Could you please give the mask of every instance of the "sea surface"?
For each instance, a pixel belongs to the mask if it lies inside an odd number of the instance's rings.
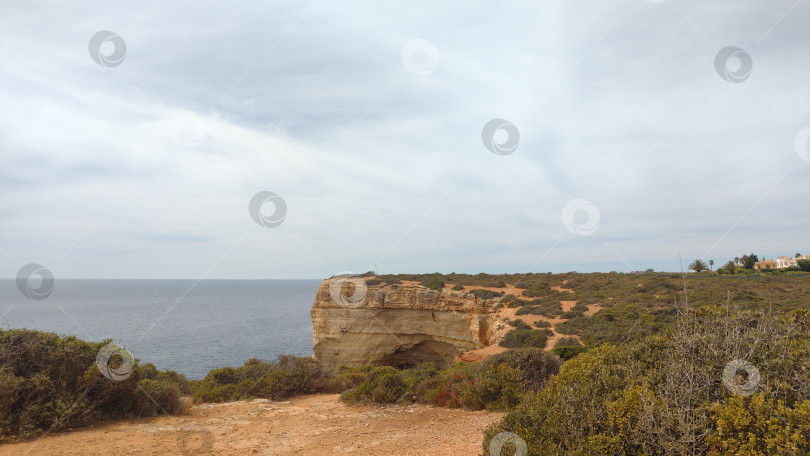
[[[127,348],[140,362],[149,362],[161,369],[170,369],[186,375],[190,379],[200,379],[211,369],[227,366],[240,366],[251,357],[270,361],[281,354],[312,355],[312,332],[309,312],[319,285],[319,280],[140,280],[112,280],[62,279],[55,282],[52,294],[43,300],[28,299],[17,289],[14,279],[0,279],[0,329],[26,328],[77,336],[83,340],[98,341],[109,339]]]

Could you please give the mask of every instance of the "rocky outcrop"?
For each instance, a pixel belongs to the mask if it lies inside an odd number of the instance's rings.
[[[494,330],[496,299],[480,299],[469,293],[461,291],[435,291],[416,284],[384,285],[369,285],[361,278],[332,278],[324,281],[319,288],[311,311],[314,355],[327,369],[334,369],[342,365],[355,367],[367,365],[413,366],[425,362],[431,362],[441,369],[449,366],[457,356],[466,351],[490,345]]]

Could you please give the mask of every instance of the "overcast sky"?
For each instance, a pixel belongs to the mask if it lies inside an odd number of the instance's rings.
[[[639,1],[476,2],[278,1],[233,2],[179,1],[118,2],[5,0],[0,5],[0,276],[13,278],[25,263],[43,264],[57,278],[323,278],[342,271],[417,272],[498,272],[680,270],[678,256],[723,262],[751,251],[766,257],[810,252],[810,129],[810,16],[810,1]],[[272,192],[285,202],[270,198],[252,218],[248,205],[258,192]]]

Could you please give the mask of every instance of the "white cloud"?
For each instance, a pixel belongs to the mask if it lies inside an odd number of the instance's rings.
[[[197,277],[215,264],[208,277],[323,277],[342,270],[367,271],[379,259],[381,271],[524,272],[542,258],[533,270],[627,270],[627,263],[639,269],[706,254],[718,261],[751,251],[770,256],[802,249],[810,214],[807,183],[810,167],[794,152],[794,136],[809,123],[807,4],[788,2],[652,4],[648,2],[526,5],[477,3],[386,5],[361,3],[249,3],[225,10],[213,2],[130,4],[100,9],[90,2],[61,6],[17,1],[0,6],[0,245],[11,255],[0,262],[1,276],[13,276],[21,265],[36,260],[63,277]],[[283,195],[290,211],[281,228],[267,229],[254,224],[247,213],[248,200],[261,189]],[[520,145],[514,155],[496,156],[485,149],[480,138],[482,126],[495,116],[511,121],[520,129]],[[728,44],[744,48],[755,62],[750,79],[738,85],[724,81],[715,73],[714,54]],[[102,28],[119,33],[127,42],[127,55],[120,67],[103,68],[89,57],[86,41]],[[572,235],[560,221],[560,211],[574,197],[594,202],[601,214],[599,228],[588,238]],[[435,71],[425,76],[413,74],[401,63],[402,46],[414,37],[434,43],[440,55]]]

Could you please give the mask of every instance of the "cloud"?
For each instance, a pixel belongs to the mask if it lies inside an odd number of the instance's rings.
[[[0,264],[0,276],[14,276],[20,265],[35,261],[51,268],[57,277],[317,278],[345,270],[400,272],[502,272],[677,268],[677,256],[727,259],[752,250],[769,257],[801,250],[810,216],[807,182],[810,166],[794,152],[795,135],[810,123],[806,18],[809,5],[794,2],[558,3],[539,5],[474,3],[386,5],[360,2],[249,2],[228,10],[212,2],[159,2],[154,5],[32,4],[16,1],[0,6],[0,245],[8,253]],[[289,211],[281,227],[270,229],[255,224],[247,212],[251,196],[266,189],[284,197]],[[481,141],[481,129],[493,118],[507,119],[520,130],[520,144],[514,154],[502,157],[489,152]],[[102,67],[88,55],[88,41],[98,30],[110,30],[126,40],[127,56],[117,67]],[[742,83],[725,82],[714,69],[717,51],[733,44],[752,56],[752,75]],[[592,202],[600,214],[599,227],[589,236],[576,236],[560,220],[564,206],[575,197]],[[428,74],[414,74],[402,63],[402,47],[415,38],[435,45],[437,66]]]

